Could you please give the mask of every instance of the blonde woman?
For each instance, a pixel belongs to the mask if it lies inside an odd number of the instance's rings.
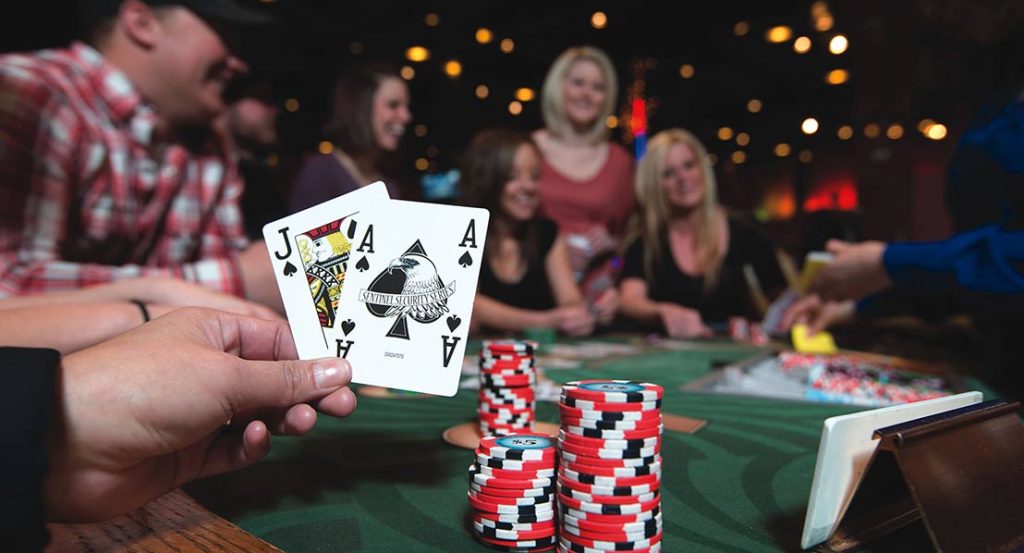
[[[633,157],[622,147],[609,141],[610,132],[605,122],[616,106],[617,79],[614,67],[605,53],[591,46],[572,47],[559,56],[550,68],[543,85],[541,102],[545,128],[535,131],[532,136],[542,155],[542,162],[539,188],[541,201],[540,214],[556,222],[568,246],[574,275],[580,281],[589,301],[595,302],[615,284],[611,270],[611,256],[619,246],[633,208],[632,176],[633,172]]]
[[[649,142],[647,153],[637,167],[635,186],[639,211],[631,231],[632,240],[626,253],[620,290],[622,315],[659,327],[672,337],[691,337],[711,334],[709,324],[726,322],[730,316],[760,318],[748,287],[745,272],[753,272],[762,289],[772,297],[785,288],[785,280],[777,263],[773,247],[752,224],[726,214],[717,201],[715,178],[705,148],[693,134],[680,128],[657,133]]]

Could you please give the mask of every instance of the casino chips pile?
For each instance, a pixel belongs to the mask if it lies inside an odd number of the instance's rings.
[[[556,542],[554,512],[556,449],[553,437],[532,434],[518,435],[484,437],[476,450],[476,462],[469,467],[469,502],[474,511],[473,522],[475,534],[479,540],[495,548],[510,551],[549,551]]]
[[[525,341],[484,341],[480,352],[479,367],[480,390],[479,394],[478,417],[481,436],[501,436],[532,431],[535,414],[535,394],[534,385],[537,379],[535,360],[536,343]]]
[[[660,410],[663,388],[655,384],[618,380],[583,380],[563,385],[560,404],[561,424],[558,446],[560,459],[557,480],[560,527],[558,552],[597,553],[608,551],[642,551],[654,553],[661,550],[662,524],[660,505],[662,419]]]

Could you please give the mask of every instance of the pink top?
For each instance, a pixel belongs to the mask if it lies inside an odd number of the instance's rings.
[[[539,189],[541,202],[540,214],[557,222],[562,232],[573,234],[584,234],[596,226],[604,227],[614,237],[621,238],[635,204],[633,185],[633,158],[623,147],[610,142],[607,160],[599,172],[588,180],[580,181],[568,178],[543,159]]]

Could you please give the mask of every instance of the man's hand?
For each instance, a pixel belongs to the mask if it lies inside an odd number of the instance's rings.
[[[825,301],[857,300],[888,287],[891,283],[883,263],[883,257],[886,246],[883,242],[871,241],[852,244],[836,240],[830,240],[825,248],[834,255],[833,260],[822,269],[809,292],[818,294]]]
[[[565,335],[574,337],[590,335],[594,331],[596,322],[594,316],[586,307],[580,306],[569,306],[552,309],[550,313],[553,320],[552,325]]]
[[[316,410],[335,416],[346,416],[354,410],[357,399],[347,387],[352,372],[346,361],[333,358],[299,362],[289,329],[285,323],[193,308],[178,310],[112,340],[63,358],[51,442],[50,470],[45,487],[50,518],[69,521],[99,520],[125,513],[193,479],[246,467],[265,456],[270,448],[270,434],[301,435],[311,430],[316,420]]]

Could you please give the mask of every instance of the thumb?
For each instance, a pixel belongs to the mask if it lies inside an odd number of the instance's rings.
[[[852,245],[848,242],[842,241],[841,240],[831,239],[826,244],[826,251],[830,253],[838,255],[850,247]]]
[[[238,369],[231,372],[233,382],[227,384],[226,397],[235,413],[270,407],[287,407],[298,404],[314,402],[347,385],[351,379],[351,366],[346,360],[338,358],[323,358],[311,360],[260,361],[242,361]]]

